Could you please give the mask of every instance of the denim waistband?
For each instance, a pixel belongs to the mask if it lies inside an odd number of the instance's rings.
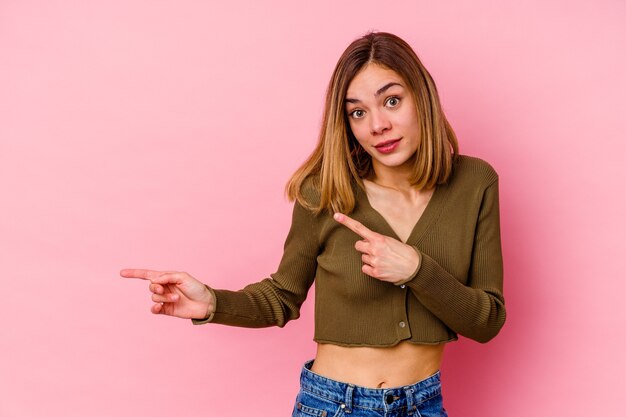
[[[315,373],[310,370],[314,360],[310,360],[305,363],[302,369],[300,381],[302,390],[308,391],[312,394],[340,404],[348,413],[354,407],[376,409],[387,411],[406,407],[410,416],[419,404],[441,393],[441,386],[440,371],[423,380],[407,386],[388,388],[369,388],[333,380]]]

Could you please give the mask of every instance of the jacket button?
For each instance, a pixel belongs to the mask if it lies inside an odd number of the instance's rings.
[[[402,329],[403,328],[407,325],[406,324],[404,321],[400,321],[402,322],[399,322],[399,325]]]
[[[399,288],[403,288],[403,290],[406,286],[407,285],[403,284],[399,286],[401,287]]]

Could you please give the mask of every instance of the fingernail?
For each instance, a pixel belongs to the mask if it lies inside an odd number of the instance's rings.
[[[333,217],[334,217],[334,219],[338,221],[342,220],[342,215],[339,213],[335,213]]]

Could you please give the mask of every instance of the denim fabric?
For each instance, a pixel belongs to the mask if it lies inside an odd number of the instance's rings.
[[[301,389],[297,396],[292,417],[403,417],[407,416],[420,417],[447,417],[447,413],[443,407],[441,390],[440,371],[427,378],[412,385],[394,388],[384,388],[378,389],[368,388],[336,381],[316,374],[310,371],[313,360],[305,363],[301,375]]]

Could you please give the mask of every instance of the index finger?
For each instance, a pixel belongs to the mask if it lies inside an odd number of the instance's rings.
[[[333,217],[335,220],[344,225],[354,232],[360,236],[365,239],[370,239],[374,237],[377,233],[372,231],[366,227],[358,221],[353,219],[346,215],[341,213],[335,213]]]
[[[150,280],[159,276],[164,272],[144,269],[123,269],[119,272],[121,276],[127,278],[137,278],[146,280]]]

